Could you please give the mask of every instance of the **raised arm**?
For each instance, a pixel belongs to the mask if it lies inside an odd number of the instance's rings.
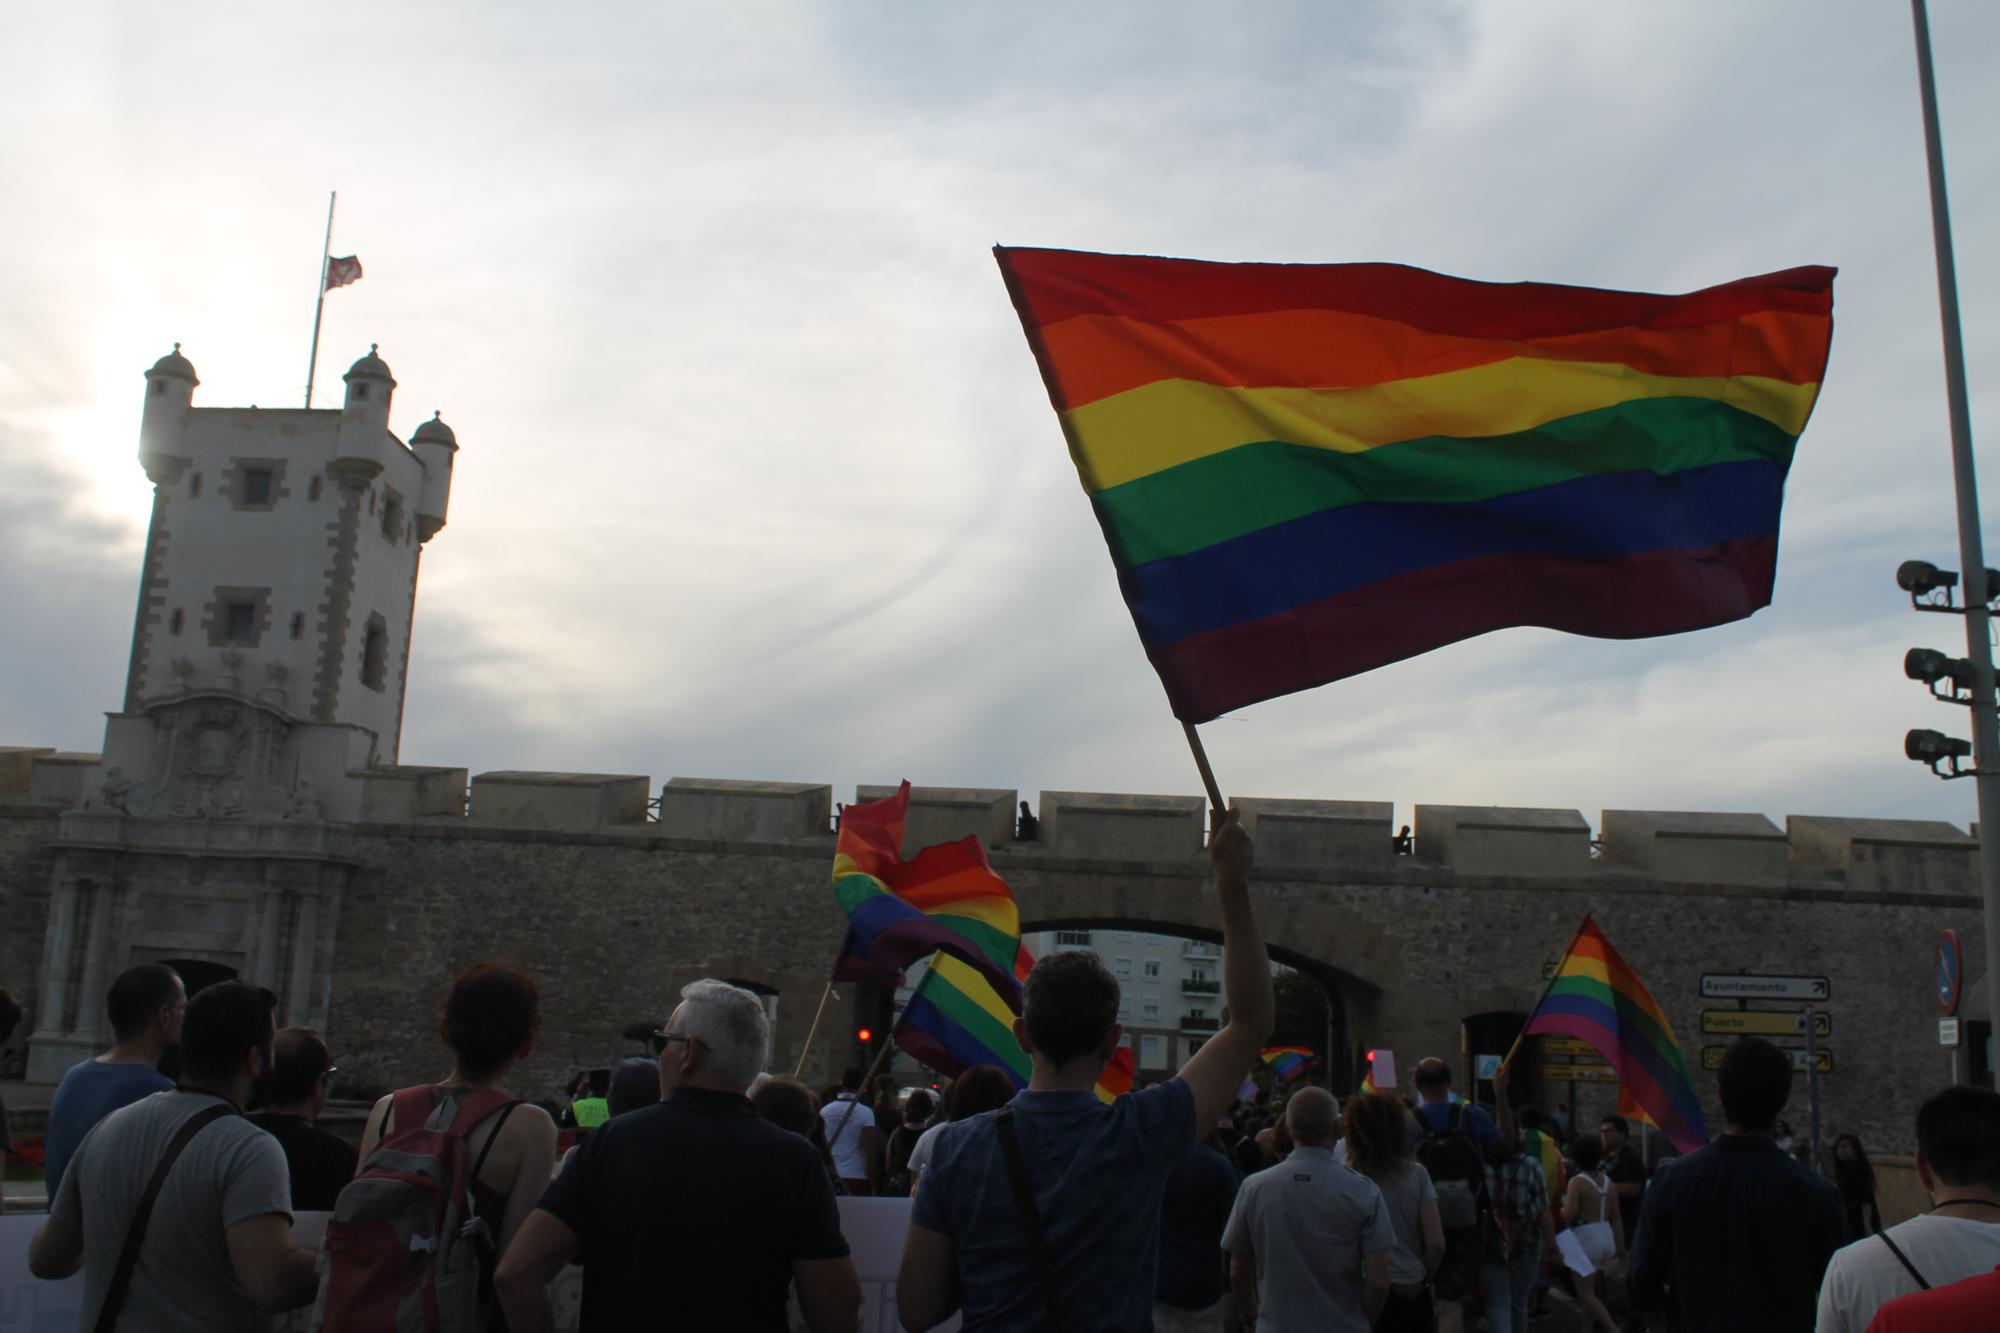
[[[1204,1135],[1233,1104],[1241,1084],[1273,1026],[1275,1010],[1268,955],[1250,904],[1249,875],[1254,850],[1238,811],[1216,812],[1209,850],[1223,925],[1222,961],[1229,1021],[1189,1059],[1179,1073],[1194,1095],[1196,1137]]]

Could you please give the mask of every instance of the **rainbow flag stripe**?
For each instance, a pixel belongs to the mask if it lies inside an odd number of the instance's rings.
[[[1674,297],[1536,284],[1485,284],[1395,265],[1235,264],[999,247],[995,253],[1108,544],[1125,599],[1178,717],[1189,721],[1361,672],[1504,626],[1533,625],[1612,639],[1670,634],[1744,618],[1771,600],[1784,478],[1822,381],[1832,329],[1832,268],[1797,268]]]
[[[1563,1035],[1587,1042],[1617,1071],[1623,1092],[1684,1153],[1703,1147],[1708,1139],[1700,1100],[1671,1025],[1643,983],[1589,917],[1585,917],[1542,999],[1522,1031],[1524,1035]]]
[[[1274,1081],[1281,1086],[1316,1066],[1321,1062],[1312,1048],[1301,1046],[1264,1047],[1260,1052],[1260,1059],[1272,1067]]]
[[[1012,1032],[1014,1014],[986,976],[946,953],[936,954],[904,1008],[893,1034],[897,1045],[929,1067],[955,1078],[977,1064],[994,1064],[1006,1071],[1017,1087],[1026,1087],[1031,1073],[1031,1062]],[[1100,1076],[1094,1090],[1107,1103],[1132,1089],[1135,1071],[1134,1052],[1122,1047]]]
[[[906,781],[892,797],[844,808],[832,872],[835,895],[850,924],[833,971],[833,980],[898,985],[908,966],[941,950],[988,977],[1011,1012],[1019,1010],[1019,978],[1025,975],[1028,958],[1020,945],[1018,909],[1008,886],[992,871],[978,837],[927,848],[905,863],[899,854],[911,791]]]

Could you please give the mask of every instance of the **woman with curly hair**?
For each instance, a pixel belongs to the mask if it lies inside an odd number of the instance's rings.
[[[438,1008],[438,1034],[451,1055],[443,1080],[380,1098],[369,1114],[359,1156],[363,1171],[381,1138],[399,1128],[411,1128],[397,1114],[419,1109],[448,1119],[455,1107],[474,1100],[495,1108],[478,1119],[465,1134],[465,1148],[473,1167],[469,1189],[476,1212],[492,1227],[494,1255],[504,1249],[550,1183],[557,1141],[556,1125],[546,1111],[506,1092],[502,1083],[515,1064],[530,1053],[540,1026],[538,986],[528,974],[503,962],[484,962],[461,971]],[[504,1328],[496,1311],[491,1328]]]
[[[1390,1294],[1374,1328],[1381,1333],[1428,1333],[1436,1318],[1427,1282],[1445,1253],[1445,1242],[1434,1186],[1427,1171],[1410,1158],[1409,1116],[1399,1097],[1392,1093],[1376,1092],[1350,1098],[1342,1118],[1343,1144],[1348,1164],[1379,1187],[1390,1218],[1395,1241],[1389,1253]]]

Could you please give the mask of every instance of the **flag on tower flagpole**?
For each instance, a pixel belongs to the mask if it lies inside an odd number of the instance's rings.
[[[358,257],[350,255],[345,257],[334,257],[327,259],[324,290],[329,290],[348,285],[363,278],[363,269]]]

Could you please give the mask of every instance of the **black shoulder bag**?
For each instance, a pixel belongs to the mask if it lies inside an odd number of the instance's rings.
[[[239,1114],[234,1106],[226,1103],[202,1111],[184,1121],[166,1149],[133,1216],[117,1265],[94,1328],[95,1333],[112,1333],[125,1301],[157,1198],[171,1169],[188,1144],[206,1127],[222,1117]]]
[[[1017,1213],[1041,1286],[1051,1333],[1062,1333],[1064,1326],[1053,1260],[1035,1201],[1013,1121],[1013,1107],[1003,1105],[996,1114],[996,1125],[1004,1154]]]

